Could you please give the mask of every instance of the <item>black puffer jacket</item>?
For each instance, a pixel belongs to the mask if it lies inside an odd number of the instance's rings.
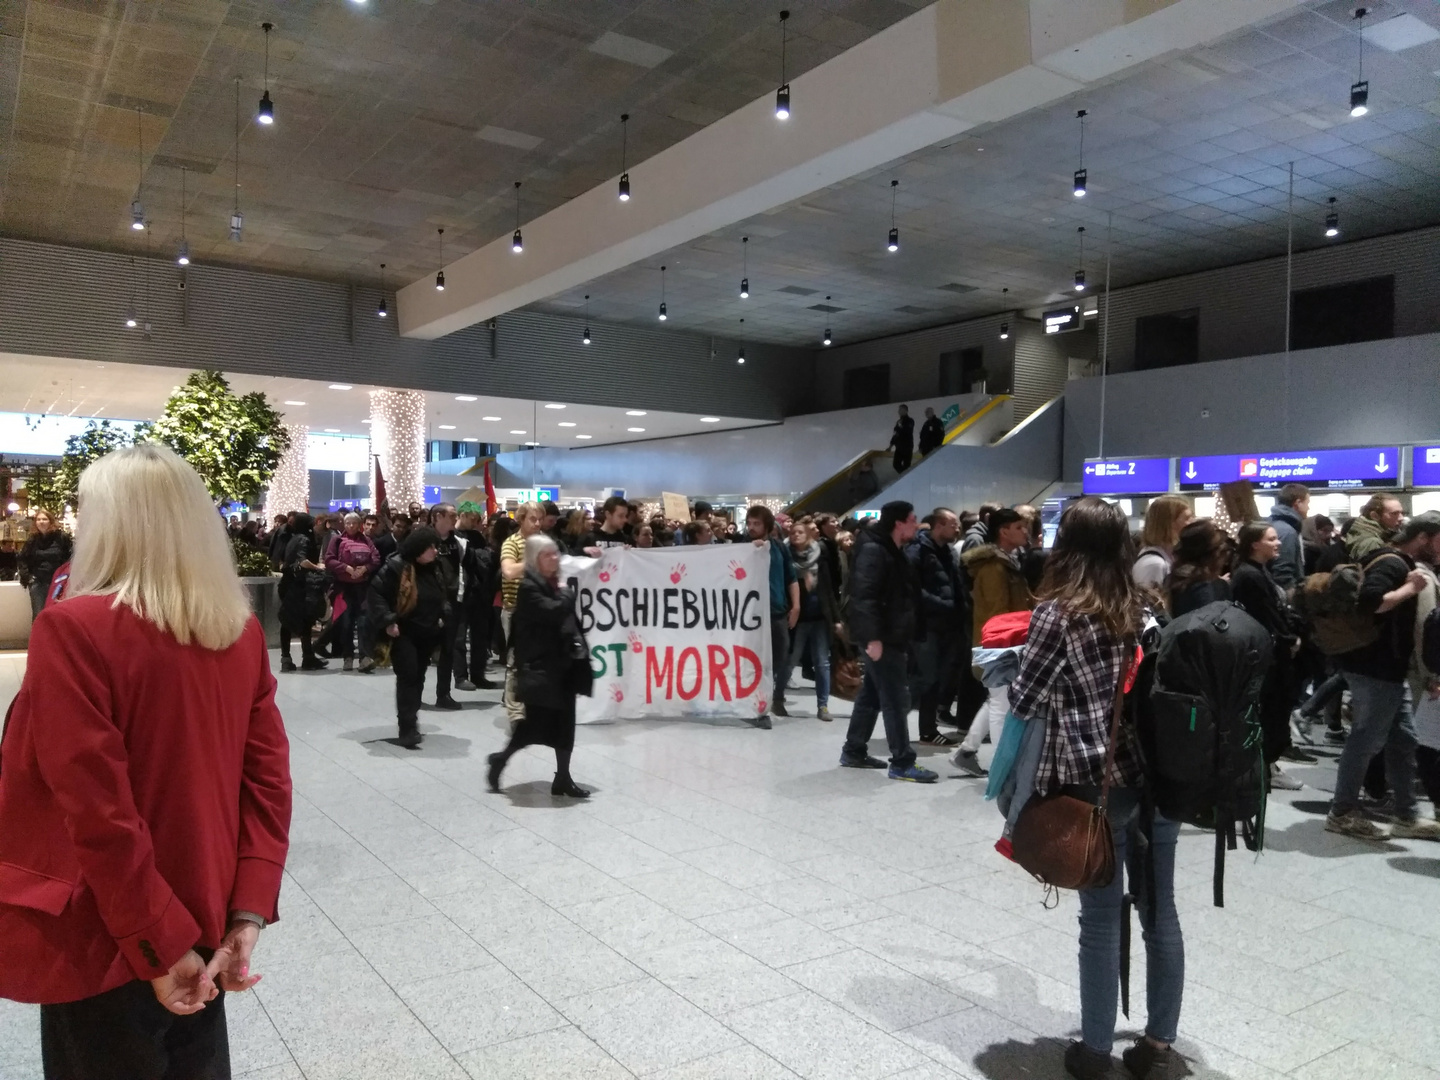
[[[945,635],[962,634],[968,640],[971,630],[972,606],[967,580],[958,567],[951,545],[935,541],[928,531],[920,534],[906,549],[906,555],[915,569],[918,580],[919,598],[917,638],[923,638],[932,631]]]
[[[397,623],[406,635],[429,636],[439,633],[451,612],[438,559],[427,564],[409,564],[399,553],[390,557],[372,579],[368,596],[367,614],[377,635],[384,632],[389,625]],[[408,564],[414,566],[417,594],[416,605],[403,616],[396,611],[400,586]]]
[[[71,558],[73,543],[70,536],[57,528],[48,533],[34,532],[27,538],[20,552],[18,561],[22,577],[27,581],[41,581],[47,584],[52,580],[57,569]]]
[[[917,588],[914,570],[905,555],[895,544],[889,534],[872,525],[860,530],[856,537],[852,554],[849,615],[852,640],[860,647],[877,640],[890,647],[907,648],[915,637],[917,618]]]

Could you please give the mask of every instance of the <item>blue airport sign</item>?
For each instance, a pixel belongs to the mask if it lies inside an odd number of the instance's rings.
[[[1085,494],[1133,495],[1167,492],[1170,488],[1170,458],[1142,458],[1138,459],[1117,459],[1087,460],[1084,465],[1082,489]]]
[[[1413,449],[1411,476],[1411,485],[1417,487],[1440,487],[1440,445],[1431,445],[1425,446],[1416,445]]]
[[[1224,483],[1246,480],[1263,489],[1277,488],[1286,483],[1296,482],[1315,487],[1348,488],[1399,486],[1400,455],[1398,447],[1367,447],[1333,450],[1310,450],[1178,458],[1177,481],[1181,491],[1214,490]]]

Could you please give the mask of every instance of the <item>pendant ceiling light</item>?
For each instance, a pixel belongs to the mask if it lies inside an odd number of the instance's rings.
[[[1079,239],[1079,266],[1075,273],[1074,282],[1074,291],[1079,292],[1085,291],[1086,285],[1086,279],[1084,265],[1084,240],[1085,226],[1079,226],[1077,232]]]
[[[512,252],[517,254],[523,252],[523,243],[520,225],[520,193],[521,182],[517,180],[514,184],[516,204],[516,228],[512,237]]]
[[[668,317],[666,299],[665,280],[666,266],[662,264],[661,269],[662,299],[660,303],[658,317],[659,321],[666,321]]]
[[[618,184],[618,199],[622,202],[628,202],[631,196],[630,180],[627,168],[628,136],[628,124],[629,114],[624,112],[621,116],[622,138],[622,170]]]
[[[1084,138],[1086,110],[1082,109],[1076,113],[1080,129],[1079,152],[1079,168],[1073,173],[1073,195],[1078,198],[1086,196],[1088,183],[1088,173],[1084,163]]]
[[[263,92],[257,108],[257,123],[268,126],[274,123],[274,111],[268,88],[268,52],[270,31],[274,28],[271,22],[264,22],[261,27],[264,32],[264,80],[262,86]]]
[[[1001,323],[999,335],[999,340],[1007,340],[1009,336],[1009,323],[1006,321]],[[1008,287],[1002,289],[1002,302],[1008,297]]]
[[[748,299],[749,295],[748,272],[748,237],[742,237],[742,279],[740,285],[739,295],[741,299]]]
[[[136,277],[135,258],[130,256],[130,300],[127,310],[125,321],[125,326],[132,329],[138,327],[135,299]]]
[[[131,229],[137,231],[142,231],[145,227],[145,219],[141,195],[143,187],[144,171],[143,140],[143,126],[141,109],[137,106],[136,110],[137,122],[137,171],[138,175],[136,193],[131,206]]]
[[[891,183],[892,193],[892,224],[888,234],[887,247],[888,252],[894,253],[899,250],[898,235],[898,229],[896,225],[896,200],[898,185],[898,180],[892,179]]]
[[[737,359],[737,364],[742,365],[746,363],[746,357],[744,345],[742,344],[738,346]],[[739,320],[743,332],[744,317]]]
[[[240,206],[239,157],[240,119],[240,77],[237,75],[235,82],[234,162],[234,204],[230,224],[230,239],[234,242],[241,242],[244,221]]]
[[[382,318],[387,318],[388,314],[387,299],[385,287],[385,276],[386,264],[380,264],[381,278],[381,294],[377,310],[377,317]]]
[[[1354,17],[1357,27],[1358,46],[1357,59],[1357,81],[1352,84],[1350,91],[1350,117],[1360,117],[1368,113],[1368,84],[1363,75],[1363,18],[1369,13],[1366,7],[1356,7]]]
[[[1338,213],[1335,209],[1335,205],[1337,201],[1336,196],[1329,196],[1328,203],[1330,208],[1325,218],[1325,231],[1324,235],[1328,238],[1334,238],[1340,234]]]
[[[591,344],[591,335],[589,325],[589,305],[590,295],[585,293],[585,325],[582,336],[582,344],[587,345]]]
[[[822,337],[822,345],[827,347],[831,345],[833,340],[831,328],[826,327]],[[832,299],[831,295],[827,295],[825,299],[827,308],[829,306]]]
[[[437,228],[437,247],[438,261],[441,268],[437,272],[435,283],[435,290],[443,292],[445,289],[445,277],[443,267],[443,236],[444,228]]]
[[[780,21],[782,32],[782,53],[781,82],[776,94],[775,116],[782,122],[790,117],[790,87],[787,80],[786,67],[787,25],[791,13],[787,10],[781,10],[780,15]]]
[[[182,230],[182,237],[177,252],[176,262],[179,266],[184,267],[190,265],[190,260],[186,235],[186,188],[187,168],[182,166],[181,224]]]

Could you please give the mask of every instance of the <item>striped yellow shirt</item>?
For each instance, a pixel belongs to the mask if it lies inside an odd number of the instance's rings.
[[[518,530],[503,542],[501,552],[501,562],[503,567],[505,560],[513,560],[523,564],[524,560],[525,539]],[[518,596],[519,578],[511,579],[502,578],[502,601],[504,610],[513,610]]]

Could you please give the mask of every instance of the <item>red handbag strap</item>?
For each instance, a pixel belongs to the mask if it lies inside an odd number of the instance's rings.
[[[1120,675],[1116,688],[1112,712],[1112,719],[1102,778],[1101,795],[1098,806],[1102,815],[1106,812],[1111,784],[1111,775],[1113,768],[1121,721],[1123,716],[1125,691],[1134,657],[1134,646],[1127,641],[1124,645],[1125,652]]]

